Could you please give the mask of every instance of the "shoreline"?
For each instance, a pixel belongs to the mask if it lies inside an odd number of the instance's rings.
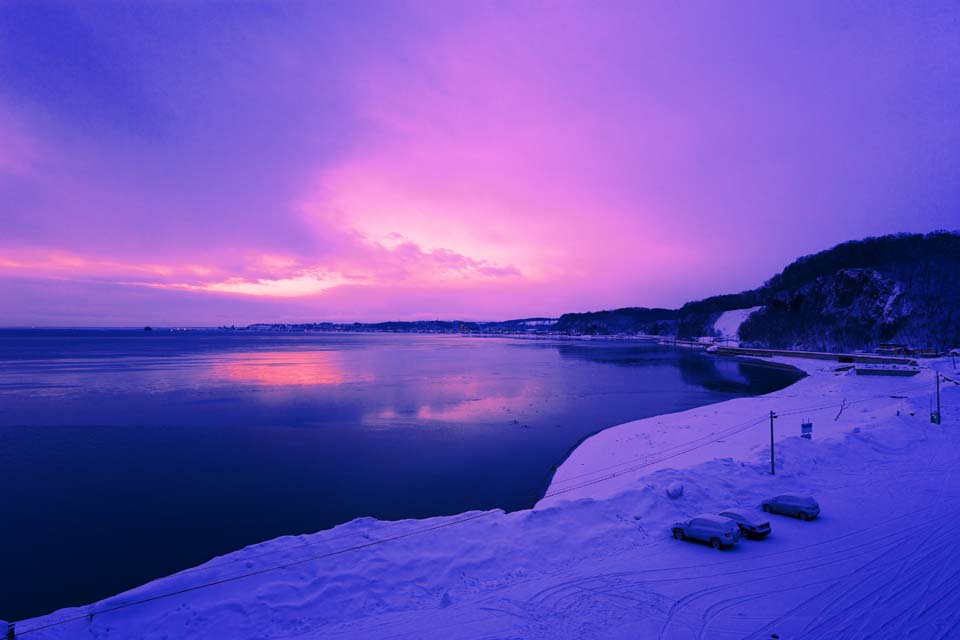
[[[754,396],[747,396],[743,398],[735,398],[700,406],[678,412],[659,414],[606,427],[583,437],[570,447],[558,463],[554,465],[540,497],[531,508],[536,508],[546,497],[553,485],[554,480],[565,463],[588,441],[606,431],[649,420],[653,420],[700,409],[704,409],[723,404],[728,402],[750,398],[758,398],[771,394],[761,394]],[[782,371],[787,370],[802,374],[797,380],[771,393],[777,393],[796,385],[811,374],[795,364],[770,361],[758,358],[752,358],[737,356],[717,356],[710,354],[704,354],[710,357],[728,359],[759,367],[766,367]],[[683,348],[670,345],[661,345],[676,348]]]
[[[671,429],[680,445],[717,435],[735,414],[738,420],[775,402],[789,413],[808,406],[815,422],[814,442],[803,441],[791,428],[778,431],[778,476],[769,476],[765,466],[763,438],[739,441],[735,434],[705,448],[650,464],[552,498],[547,496],[530,509],[507,513],[498,510],[393,522],[361,518],[315,534],[280,537],[215,558],[204,564],[152,582],[88,607],[65,609],[28,621],[17,630],[107,607],[118,606],[233,573],[242,568],[258,569],[261,562],[291,560],[298,565],[305,549],[329,550],[334,554],[392,541],[390,545],[284,571],[263,582],[257,577],[233,587],[216,587],[173,602],[128,609],[129,614],[111,613],[56,634],[39,633],[38,638],[87,638],[89,624],[106,634],[123,628],[143,630],[142,637],[157,638],[172,632],[170,625],[192,610],[217,612],[209,623],[247,631],[219,635],[209,627],[187,628],[181,637],[247,637],[253,630],[245,620],[274,616],[274,606],[253,593],[273,593],[305,572],[320,586],[355,585],[346,591],[320,592],[307,602],[317,602],[323,611],[317,632],[330,637],[349,637],[361,621],[379,620],[381,615],[400,615],[408,624],[422,625],[424,615],[443,620],[449,601],[469,603],[469,593],[494,587],[472,587],[456,578],[464,572],[487,576],[512,575],[511,562],[523,568],[505,583],[520,588],[530,580],[553,582],[557,571],[595,571],[608,560],[620,567],[626,554],[637,554],[637,525],[644,545],[654,545],[668,562],[703,551],[695,546],[678,545],[662,532],[674,509],[695,510],[731,477],[758,486],[794,486],[810,473],[794,463],[812,455],[842,455],[854,443],[872,443],[872,432],[894,434],[889,446],[868,450],[872,456],[886,456],[888,451],[909,455],[912,446],[896,444],[915,428],[929,433],[920,405],[925,403],[927,392],[902,393],[905,380],[855,377],[824,363],[804,361],[810,375],[774,393],[730,400],[617,425],[587,438],[558,470],[551,487],[578,474],[602,472],[640,452],[651,458],[643,440],[635,437],[638,431]],[[667,483],[680,480],[687,488],[684,499],[672,502],[664,493]],[[392,603],[381,614],[363,604],[371,595],[370,588]],[[426,579],[429,594],[423,604],[403,585]],[[840,421],[833,420],[836,408],[823,406],[846,397],[850,402]],[[413,535],[474,519],[477,524],[461,525],[446,534]],[[388,616],[383,626],[369,627],[369,637],[377,637],[393,627]],[[240,602],[250,610],[241,622],[233,619]],[[888,417],[903,410],[903,427],[893,425]],[[588,458],[597,464],[586,470],[576,466]],[[737,500],[755,500],[756,487]],[[342,611],[337,610],[336,599],[345,599]],[[928,476],[918,475],[910,481],[918,483]],[[721,556],[736,562],[737,554]],[[502,624],[516,624],[509,615]],[[869,404],[856,404],[869,395]],[[828,511],[824,523],[836,516]],[[939,430],[944,438],[954,431]],[[610,460],[610,453],[625,454]]]
[[[640,475],[648,474],[665,467],[678,468],[705,461],[699,447],[685,456],[689,461],[684,463],[673,457],[666,461],[647,464],[636,471],[589,484],[581,489],[571,489],[582,476],[585,481],[596,480],[589,475],[600,477],[620,472],[619,465],[629,469],[632,463],[640,464],[660,450],[679,447],[677,435],[697,424],[696,431],[704,431],[704,426],[713,428],[699,437],[719,436],[720,441],[707,449],[707,459],[725,454],[738,460],[756,453],[756,449],[769,448],[769,440],[766,436],[757,437],[752,433],[767,428],[762,424],[746,427],[750,440],[742,432],[726,433],[731,429],[738,429],[745,418],[761,419],[771,411],[792,412],[803,407],[797,398],[832,398],[841,404],[845,399],[837,396],[836,379],[843,376],[848,383],[857,380],[835,362],[795,358],[774,357],[761,362],[767,366],[794,369],[806,374],[801,379],[779,390],[766,394],[728,400],[674,413],[660,415],[629,422],[605,429],[583,440],[556,470],[544,498],[538,501],[536,508],[582,498],[600,499],[608,497]],[[816,430],[819,437],[837,435],[839,431],[824,420],[824,409],[811,410],[808,417],[816,416],[815,425],[826,427]],[[867,392],[873,387],[877,390],[919,386],[896,378],[894,384],[853,384],[854,389],[860,388]],[[775,423],[775,440],[780,441],[799,435],[799,420],[795,430]],[[635,447],[631,446],[637,440],[648,442],[642,449],[650,452],[637,457]]]
[[[516,440],[503,440],[505,449],[492,455],[493,463],[477,466],[485,475],[472,473],[469,466],[449,470],[461,481],[456,492],[441,487],[438,496],[450,495],[460,503],[441,503],[426,491],[409,498],[416,510],[402,500],[381,501],[389,510],[369,508],[366,496],[392,492],[390,482],[399,487],[396,493],[410,491],[413,484],[403,472],[381,474],[366,494],[363,487],[356,489],[341,479],[366,474],[363,465],[352,462],[353,471],[325,473],[335,482],[340,481],[340,499],[348,502],[347,509],[326,509],[327,498],[293,505],[289,509],[305,526],[277,526],[262,532],[267,534],[228,538],[229,532],[217,535],[216,528],[229,521],[225,518],[190,518],[169,536],[165,533],[133,532],[130,545],[112,549],[108,537],[101,537],[100,548],[96,548],[97,540],[74,544],[69,538],[57,544],[58,548],[84,555],[85,551],[104,559],[98,565],[104,576],[103,580],[93,579],[92,589],[74,591],[64,590],[67,597],[47,600],[47,596],[31,596],[27,584],[31,567],[49,568],[48,576],[76,574],[81,580],[91,574],[91,570],[76,571],[74,564],[41,558],[18,562],[15,556],[9,567],[13,573],[26,572],[22,589],[14,586],[5,613],[18,617],[40,615],[65,606],[96,601],[219,556],[285,535],[309,534],[324,531],[362,517],[375,517],[392,520],[417,517],[450,516],[473,509],[501,507],[512,511],[532,508],[546,493],[557,467],[587,436],[634,419],[718,402],[732,397],[762,393],[792,382],[793,376],[772,373],[719,360],[706,360],[702,353],[687,353],[649,343],[629,341],[526,342],[508,338],[486,342],[459,338],[410,337],[400,334],[391,338],[343,337],[316,337],[323,344],[371,344],[390,345],[419,344],[441,349],[448,345],[461,345],[469,352],[486,353],[489,347],[505,354],[502,363],[512,362],[518,352],[535,364],[546,354],[550,370],[564,371],[585,383],[567,381],[558,386],[547,381],[536,384],[534,397],[503,406],[522,412],[528,402],[536,403],[526,412],[534,419],[534,409],[550,416],[530,425],[544,427],[540,433],[506,424],[504,429],[520,434],[520,447],[528,443],[535,456],[522,455],[526,450],[509,447]],[[157,544],[157,553],[171,556],[186,555],[185,562],[162,565],[159,570],[143,572],[123,583],[107,582],[114,575],[123,576],[127,566],[117,564],[115,558],[123,556],[132,571],[152,563],[152,556],[133,551],[143,538],[150,547]],[[271,344],[291,342],[301,345],[312,340],[298,336],[258,337],[226,336],[213,344],[230,343],[236,338],[245,343],[267,342]],[[659,370],[673,382],[664,382],[656,375],[644,373],[645,366],[622,368],[619,363],[644,363],[648,358],[667,367]],[[477,420],[499,424],[492,416],[502,414],[505,422],[515,416],[502,412],[499,401],[489,405],[479,403],[483,413]],[[253,503],[258,511],[268,514],[275,508],[285,508],[287,503],[238,496],[237,500]],[[526,383],[539,369],[503,371],[517,383]],[[511,397],[519,389],[509,382],[501,394],[500,386],[490,387],[493,396]],[[125,525],[122,516],[100,528],[107,531],[121,531]],[[480,477],[500,482],[497,494],[472,483],[487,482]],[[585,377],[580,372],[583,363],[590,364],[602,378]],[[215,547],[204,544],[207,535],[227,542]],[[504,459],[515,461],[515,469],[498,469]],[[480,431],[473,441],[492,440],[494,432],[486,436]],[[688,383],[694,385],[674,399],[673,387],[685,389]],[[160,508],[145,507],[155,522]],[[215,497],[209,502],[210,512],[221,508]],[[201,522],[210,526],[195,534],[190,531]],[[305,495],[318,485],[300,483]],[[692,372],[692,379],[678,373],[677,366]],[[21,602],[38,607],[27,609],[15,606]],[[81,528],[73,529],[73,540],[79,539]],[[312,504],[313,514],[303,509],[303,504]],[[475,499],[474,494],[485,496],[492,494],[492,499]],[[183,500],[196,504],[201,502],[184,495]],[[472,374],[482,376],[487,369],[480,368]],[[140,342],[141,335],[133,335],[132,342]],[[553,429],[553,422],[563,425],[563,429]],[[424,460],[427,469],[435,465],[429,460]],[[163,547],[175,538],[177,545]],[[174,343],[180,340],[177,336],[169,336]],[[281,513],[266,517],[280,519]],[[512,476],[523,482],[513,483]],[[21,500],[21,505],[34,502]],[[498,478],[507,474],[507,481]],[[255,351],[258,347],[242,349]]]

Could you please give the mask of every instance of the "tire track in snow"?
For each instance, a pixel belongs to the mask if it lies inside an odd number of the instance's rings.
[[[876,557],[841,578],[831,580],[844,586],[845,595],[861,593],[858,588],[862,583],[873,587],[872,591],[863,594],[851,603],[842,605],[841,609],[825,619],[821,616],[807,624],[802,631],[799,637],[810,638],[818,637],[820,631],[827,630],[831,637],[836,637],[836,624],[837,620],[848,621],[860,605],[864,605],[876,594],[885,592],[891,584],[896,584],[896,572],[881,584],[877,586],[876,577],[884,575],[884,568],[889,565],[901,565],[906,561],[911,561],[909,551],[905,558],[896,558],[892,560],[877,562],[877,558],[882,558],[887,551],[886,545],[878,552]],[[752,633],[748,638],[760,638],[800,611],[807,611],[812,603],[825,596],[825,590],[813,595]],[[861,580],[851,587],[848,583],[851,577],[861,573],[865,569],[870,570],[866,580]],[[841,596],[830,603],[833,609],[845,601]],[[936,521],[928,524],[932,530],[936,525]],[[869,610],[875,610],[875,607],[865,606]]]

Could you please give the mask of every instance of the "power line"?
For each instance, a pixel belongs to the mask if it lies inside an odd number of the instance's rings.
[[[169,577],[180,576],[235,564],[239,562],[244,562],[289,551],[289,548],[280,548],[253,555],[246,555],[234,559],[212,564],[206,564],[189,568],[174,573]],[[303,542],[298,548],[311,548],[330,541],[356,537],[372,533],[377,533],[400,526],[410,524],[410,520],[401,520],[403,521],[389,522],[371,531],[362,530],[335,536],[326,536],[317,541]]]
[[[503,511],[499,509],[489,511],[394,536],[347,548],[241,574],[133,601],[96,611],[91,611],[86,614],[35,627],[18,633],[24,635],[59,625],[90,618],[95,615],[99,615],[183,594],[218,585],[236,581],[270,572],[284,569],[314,561],[327,558],[421,534],[490,516]]]
[[[714,443],[727,437],[758,425],[767,418],[761,417],[750,422],[740,427],[729,430],[710,440],[667,456],[663,456],[618,472],[615,472],[601,478],[587,481],[571,487],[568,487],[546,494],[542,497],[546,498],[558,495],[603,482],[632,472],[676,457]]]
[[[641,456],[637,456],[606,467],[602,467],[565,478],[554,483],[558,485],[578,479],[594,475],[609,470],[646,459],[653,455],[660,453],[664,453],[668,451],[691,444],[695,442],[715,436],[719,433],[725,433],[729,430],[751,423],[760,418],[754,418],[728,428],[722,432],[715,432],[693,439],[689,441],[674,445],[653,453],[648,453]]]
[[[787,416],[808,413],[866,402],[877,399],[890,398],[893,394],[904,393],[927,388],[927,384],[922,384],[896,390],[888,391],[884,393],[865,397],[850,401],[842,401],[838,403],[807,408],[796,409],[778,414],[780,416]]]
[[[834,408],[846,405],[856,404],[876,399],[886,398],[893,394],[926,388],[926,385],[918,385],[902,389],[889,391],[885,393],[870,396],[852,401],[814,407],[796,409],[776,414],[780,416],[788,416]],[[652,454],[645,454],[611,465],[568,477],[558,481],[554,484],[563,484],[581,478],[593,475],[635,462],[647,459]],[[705,438],[709,438],[718,434],[712,433],[693,440],[669,447],[657,453],[661,453],[696,442]],[[752,423],[758,420],[766,420],[769,415],[762,415],[729,428],[732,429]],[[769,398],[773,401],[778,398]]]
[[[489,511],[350,547],[228,577],[129,602],[35,627],[18,633],[25,635],[49,628],[136,606],[219,585],[232,582],[371,547],[441,529],[501,513],[500,509]],[[718,434],[709,434],[715,437],[677,452],[650,460],[621,471],[545,494],[542,499],[559,495],[597,484],[679,456],[715,443],[729,436],[745,431],[766,421],[767,415],[734,426]],[[921,388],[917,386],[843,403],[849,405],[887,397],[894,393],[900,393]],[[836,404],[815,408],[798,409],[778,415],[785,416],[837,407],[841,405]],[[668,451],[703,440],[702,437],[662,450]],[[214,568],[227,562],[205,568]],[[622,466],[625,462],[610,467]],[[395,523],[388,526],[395,526],[402,523]],[[188,573],[193,569],[179,573]]]
[[[18,633],[18,635],[26,635],[41,630],[90,618],[122,609],[176,596],[206,588],[239,580],[331,557],[448,527],[489,516],[502,511],[498,509],[405,533],[359,545],[286,563],[200,584],[99,610],[32,628]],[[730,434],[726,433],[715,439],[615,474],[555,492],[546,494],[544,498],[560,494],[611,479],[618,476],[683,454],[715,442]],[[762,418],[738,429],[743,430],[761,422]],[[731,434],[734,430],[728,430]]]

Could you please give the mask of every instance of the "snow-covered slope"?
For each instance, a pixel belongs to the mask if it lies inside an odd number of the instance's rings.
[[[751,308],[731,310],[723,312],[714,324],[714,330],[720,334],[720,337],[726,340],[739,341],[740,327],[747,318],[761,307],[757,306]]]
[[[535,509],[507,514],[497,511],[392,523],[363,519],[314,535],[282,538],[248,548],[97,604],[18,623],[18,634],[74,617],[80,619],[25,635],[26,639],[66,638],[720,638],[950,638],[960,629],[960,553],[942,528],[955,522],[960,495],[960,388],[948,383],[943,390],[944,426],[931,426],[926,410],[934,376],[928,370],[915,378],[858,377],[817,361],[796,361],[812,375],[780,392],[633,422],[603,432],[585,441],[558,470],[546,497]],[[821,501],[823,516],[809,523],[774,516],[772,537],[723,552],[669,538],[669,525],[677,519],[730,506],[753,507],[764,497],[785,492],[811,493]],[[777,476],[769,475],[769,410],[776,410]],[[813,441],[799,439],[799,422],[807,416],[814,421]],[[681,498],[669,499],[665,487],[679,481],[685,488]]]

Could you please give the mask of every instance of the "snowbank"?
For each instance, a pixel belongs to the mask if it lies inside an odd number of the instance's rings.
[[[960,386],[943,387],[944,427],[931,426],[927,413],[933,373],[909,379],[858,377],[816,361],[797,361],[811,375],[783,391],[620,425],[586,440],[559,469],[545,498],[534,509],[507,514],[496,510],[418,521],[384,522],[364,518],[314,535],[281,538],[248,548],[93,605],[19,623],[18,633],[74,617],[75,621],[37,631],[26,638],[628,638],[859,637],[948,637],[960,627],[960,560],[951,539],[937,532],[956,515],[960,497],[960,427]],[[668,527],[675,519],[728,507],[755,507],[764,497],[785,492],[811,493],[821,502],[823,517],[810,523],[774,517],[771,537],[724,552],[670,539]],[[776,476],[769,475],[769,410],[776,410]],[[798,438],[801,418],[814,420],[813,441]],[[666,489],[672,483],[683,483],[683,497],[669,499]]]

